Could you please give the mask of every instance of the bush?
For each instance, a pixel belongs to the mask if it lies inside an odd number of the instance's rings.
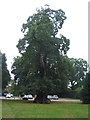
[[[86,78],[84,82],[83,87],[81,94],[81,101],[82,99],[83,103],[88,104],[90,104],[90,71],[88,74],[87,72]]]

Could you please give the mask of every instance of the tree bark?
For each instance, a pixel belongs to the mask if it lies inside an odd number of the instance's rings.
[[[35,103],[46,104],[50,103],[50,101],[47,97],[47,95],[42,95],[44,94],[40,95],[37,95],[37,96],[34,100],[33,102]]]
[[[44,55],[42,53],[40,56],[40,69],[41,77],[44,77],[46,75],[45,64],[44,59]]]
[[[38,94],[36,98],[34,99],[34,103],[42,103],[40,104],[46,103],[50,103],[50,101],[47,97],[46,92],[45,94],[42,90],[42,92],[38,92]],[[44,80],[43,78],[44,78],[46,74],[45,65],[45,61],[46,57],[42,54],[40,54],[40,69],[41,79]]]

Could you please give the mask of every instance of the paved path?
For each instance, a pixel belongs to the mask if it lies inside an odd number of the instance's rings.
[[[74,102],[81,103],[83,102],[78,99],[74,99],[66,98],[60,98],[57,100],[50,100],[53,102]],[[17,97],[5,98],[7,97],[0,96],[0,100],[4,99],[11,100],[23,100],[21,98]]]
[[[65,102],[73,102],[82,103],[82,101],[78,99],[74,99],[66,98],[60,98],[57,100],[50,100],[52,101]]]
[[[1,101],[2,100],[5,99],[16,100],[20,100],[20,98],[19,97],[15,97],[7,98],[3,96],[0,96]]]

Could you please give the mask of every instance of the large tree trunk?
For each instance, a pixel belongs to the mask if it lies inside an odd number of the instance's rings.
[[[45,103],[50,103],[50,101],[47,97],[47,95],[41,94],[37,95],[37,96],[34,100],[33,102],[36,103],[44,104]]]
[[[43,59],[45,59],[43,54],[41,54],[40,57],[40,73],[42,78],[46,75],[45,64],[45,60]]]
[[[34,100],[34,103],[50,103],[50,101],[47,97],[46,93],[43,91],[41,92],[39,92],[37,96]],[[42,54],[40,54],[40,71],[41,79],[44,80],[43,78],[46,76],[45,61],[46,57]],[[42,83],[43,83],[43,82],[42,81]]]

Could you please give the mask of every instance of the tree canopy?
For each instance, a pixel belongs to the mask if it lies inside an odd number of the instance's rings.
[[[85,80],[88,69],[89,66],[88,65],[87,61],[81,58],[76,59],[74,58],[70,58],[70,62],[72,63],[73,70],[72,70],[69,82],[72,95],[72,98],[80,98],[81,91],[84,83],[84,79]]]
[[[48,102],[47,95],[50,94],[57,94],[61,96],[61,97],[65,97],[80,98],[80,93],[85,90],[87,92],[87,77],[86,77],[88,65],[86,61],[80,58],[79,59],[69,58],[68,59],[67,53],[70,48],[70,40],[65,37],[65,36],[60,34],[60,36],[58,33],[63,26],[63,24],[67,17],[66,16],[64,11],[60,9],[58,10],[52,10],[47,4],[43,9],[41,6],[41,9],[37,9],[36,13],[31,16],[29,16],[26,22],[22,26],[23,38],[19,39],[17,46],[17,47],[20,54],[21,55],[14,58],[14,62],[12,66],[12,72],[14,75],[14,79],[16,83],[17,84],[14,84],[15,93],[22,95],[26,94],[30,94],[37,95],[37,98],[33,102],[46,103]],[[84,96],[84,92],[82,92],[83,94]]]
[[[38,102],[42,103],[46,102],[46,98],[47,94],[52,94],[59,90],[60,89],[61,81],[65,80],[66,81],[68,80],[69,76],[70,73],[68,69],[70,69],[69,66],[71,64],[67,64],[69,63],[68,57],[66,55],[67,51],[69,50],[70,40],[66,38],[66,37],[62,35],[59,37],[57,37],[57,36],[59,29],[61,29],[64,22],[66,18],[65,13],[64,11],[60,9],[58,10],[53,10],[48,7],[50,6],[46,6],[45,8],[38,9],[36,14],[34,14],[27,19],[27,23],[23,24],[22,27],[21,31],[24,33],[24,37],[18,41],[17,47],[21,56],[14,59],[14,62],[12,66],[12,72],[15,76],[15,80],[16,80],[20,89],[23,94],[26,93],[31,92],[38,95],[37,99],[38,98],[36,102]]]
[[[5,89],[8,84],[8,83],[11,79],[9,71],[7,68],[7,65],[6,60],[7,62],[6,55],[4,54],[2,54],[2,87],[3,93]]]
[[[70,59],[72,63],[74,68],[75,68],[73,72],[72,70],[72,76],[70,81],[71,85],[71,89],[73,90],[77,88],[77,87],[81,87],[83,83],[84,78],[85,79],[88,68],[88,64],[86,60],[80,59],[82,58],[77,59],[71,58],[73,59]]]

